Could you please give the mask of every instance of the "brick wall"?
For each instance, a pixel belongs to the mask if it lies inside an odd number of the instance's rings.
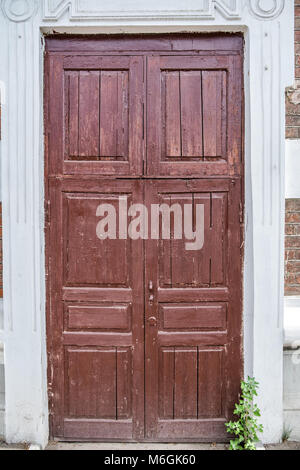
[[[285,295],[300,295],[300,199],[286,199],[286,224],[285,229],[286,237],[285,260]]]
[[[296,67],[295,76],[295,87],[287,91],[286,98],[286,137],[290,139],[300,139],[300,0],[295,0],[295,63]]]
[[[300,199],[286,199],[285,251],[285,295],[300,295]],[[295,0],[295,87],[287,90],[286,97],[286,138],[291,139],[300,139],[300,0]]]

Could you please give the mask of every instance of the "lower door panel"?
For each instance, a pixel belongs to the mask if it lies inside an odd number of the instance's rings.
[[[239,212],[241,192],[239,179],[167,180],[104,180],[74,177],[50,180],[51,222],[48,232],[49,287],[48,320],[49,382],[52,437],[72,440],[196,441],[227,440],[224,423],[230,418],[238,394],[241,371],[241,249]],[[121,209],[123,201],[128,205],[145,203],[148,220],[148,233],[141,238],[120,237]],[[104,209],[100,216],[99,205],[115,209],[117,239],[99,238],[96,228],[107,214]],[[202,223],[203,240],[197,249],[187,249],[191,232],[196,233]],[[157,230],[153,229],[154,217],[153,207],[159,208]],[[190,226],[185,214],[192,216]],[[183,236],[179,238],[180,225]],[[161,208],[169,208],[165,214]]]

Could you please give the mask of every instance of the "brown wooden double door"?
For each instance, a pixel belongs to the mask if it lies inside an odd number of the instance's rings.
[[[52,437],[71,440],[202,441],[227,439],[224,424],[231,415],[238,393],[242,369],[241,350],[241,272],[242,144],[242,38],[238,36],[169,36],[78,39],[48,38],[45,62],[46,208],[48,296],[47,322],[50,417]],[[151,237],[152,205],[178,208],[183,228],[186,206],[191,212],[193,230],[197,222],[197,207],[202,206],[204,243],[200,250],[187,250],[186,232],[182,239],[175,234],[175,216],[170,212],[170,237],[163,236],[164,227],[161,213],[156,235]],[[115,215],[116,238],[100,239],[96,229],[100,219],[98,209],[101,204],[110,205]],[[134,238],[124,234],[124,206],[135,209],[126,216],[126,228],[143,209],[148,212],[143,233]]]

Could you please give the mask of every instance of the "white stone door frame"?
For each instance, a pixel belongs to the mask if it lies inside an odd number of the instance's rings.
[[[0,331],[0,339],[4,344],[6,393],[6,438],[8,442],[27,441],[45,445],[48,439],[48,406],[46,370],[44,225],[43,172],[43,34],[52,31],[73,33],[160,32],[242,31],[245,38],[245,155],[246,211],[244,285],[244,344],[245,374],[254,375],[260,383],[259,404],[265,429],[263,438],[265,443],[280,441],[282,429],[282,339],[284,248],[284,132],[285,118],[284,95],[285,88],[293,83],[294,71],[294,2],[289,0],[193,0],[189,2],[191,10],[185,10],[185,0],[150,0],[151,12],[148,0],[132,0],[127,8],[124,0],[101,1],[95,0],[2,0],[0,15],[0,70],[2,113],[2,138],[0,146],[2,164],[4,291],[4,330]]]

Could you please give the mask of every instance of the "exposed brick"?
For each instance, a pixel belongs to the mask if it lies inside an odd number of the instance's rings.
[[[286,138],[289,139],[298,139],[299,137],[299,128],[295,127],[290,127],[292,128],[287,127],[286,130]]]
[[[298,115],[287,115],[286,118],[286,126],[289,127],[289,126],[296,127],[300,128],[300,116]]]
[[[286,199],[285,203],[286,207],[286,211],[291,212],[300,212],[300,199]]]
[[[297,96],[297,88],[293,88],[287,92],[286,105],[286,139],[300,139],[300,104],[298,104],[298,99],[293,98],[289,99],[289,95],[294,95],[295,91]],[[295,45],[295,87],[298,87],[300,82],[300,1],[295,1],[295,25],[294,23],[295,31],[294,35]]]
[[[300,236],[300,224],[286,224],[285,230],[285,234],[288,236]]]
[[[286,276],[286,283],[291,286],[294,286],[299,285],[300,287],[300,273],[287,273]]]
[[[291,102],[288,98],[287,96],[286,99],[286,111],[287,115],[300,115],[300,104],[296,104]]]
[[[287,212],[286,215],[286,223],[290,224],[291,223],[300,223],[300,213],[296,212]]]
[[[285,255],[286,260],[300,260],[300,249],[297,250],[297,249],[294,250],[286,249]]]
[[[298,236],[286,236],[285,242],[286,248],[300,248],[300,237]]]
[[[298,261],[290,261],[287,263],[286,264],[286,272],[300,275],[300,260]]]
[[[300,286],[287,286],[285,289],[285,295],[288,296],[293,296],[300,295]]]

